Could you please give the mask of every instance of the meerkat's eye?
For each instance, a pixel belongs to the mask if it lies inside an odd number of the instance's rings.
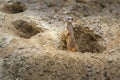
[[[70,18],[66,19],[69,20],[70,20]]]
[[[71,21],[73,21],[73,18],[71,18]]]

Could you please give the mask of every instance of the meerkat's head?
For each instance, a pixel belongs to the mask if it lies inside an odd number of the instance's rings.
[[[68,23],[69,23],[73,22],[73,18],[71,17],[67,17],[63,20]]]

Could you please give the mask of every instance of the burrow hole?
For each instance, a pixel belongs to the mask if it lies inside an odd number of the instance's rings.
[[[84,27],[78,26],[80,27],[74,27],[73,31],[74,29],[74,33],[75,39],[80,53],[81,52],[83,53],[88,52],[95,53],[99,53],[103,52],[106,48],[104,39],[99,35],[94,33],[94,31],[89,29],[88,27]],[[65,36],[62,40],[64,44],[62,49],[67,50],[67,45],[66,38]]]
[[[26,21],[21,20],[17,20],[12,23],[14,25],[15,29],[15,31],[20,37],[28,39],[28,38],[32,38],[30,37],[37,35],[35,34],[45,31],[43,29],[39,28],[34,24],[36,23],[30,23]]]
[[[27,8],[25,4],[21,2],[17,1],[15,2],[9,2],[4,5],[2,9],[3,12],[10,13],[12,14],[24,12],[26,9],[27,11]]]

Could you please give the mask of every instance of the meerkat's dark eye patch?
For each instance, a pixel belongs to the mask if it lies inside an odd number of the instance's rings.
[[[67,20],[70,20],[70,18],[67,18]]]
[[[71,21],[73,21],[73,18],[71,18]]]

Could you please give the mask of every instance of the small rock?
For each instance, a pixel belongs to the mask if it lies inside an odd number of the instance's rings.
[[[0,33],[0,47],[4,47],[8,45],[12,39],[12,36],[6,34]]]
[[[113,61],[112,57],[111,59],[110,57],[108,60],[108,63],[112,63]]]

